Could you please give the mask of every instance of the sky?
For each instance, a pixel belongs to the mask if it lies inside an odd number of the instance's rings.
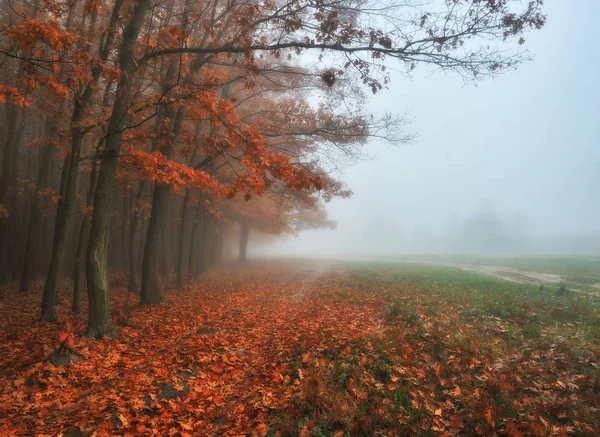
[[[467,219],[483,211],[491,211],[510,227],[529,237],[544,238],[600,233],[600,74],[600,52],[595,34],[600,13],[600,0],[546,0],[547,25],[540,31],[527,34],[525,47],[535,59],[492,79],[466,86],[461,77],[417,69],[411,78],[394,73],[388,89],[371,98],[369,106],[373,111],[382,110],[400,114],[408,111],[413,120],[407,130],[417,134],[416,141],[395,148],[373,140],[364,149],[372,157],[345,170],[341,178],[355,193],[350,199],[335,199],[327,205],[330,218],[339,222],[336,231],[312,231],[278,240],[267,250],[295,254],[348,254],[432,251]]]

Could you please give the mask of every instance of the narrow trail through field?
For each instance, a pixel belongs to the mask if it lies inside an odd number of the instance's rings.
[[[317,280],[327,272],[331,267],[331,262],[324,262],[316,264],[309,269],[308,275],[304,278],[302,282],[302,286],[294,293],[292,297],[292,301],[298,303],[303,301],[306,295],[310,290]]]
[[[470,271],[517,283],[536,283],[559,284],[565,279],[559,275],[528,271],[510,267],[495,265],[464,264],[447,262],[435,262],[423,261],[418,264],[427,264],[458,268],[465,271]]]
[[[536,272],[498,265],[488,265],[464,264],[445,262],[433,262],[423,261],[415,263],[421,264],[436,265],[456,268],[461,270],[473,272],[515,283],[537,285],[550,284],[555,285],[566,282],[577,287],[588,287],[595,288],[600,290],[600,284],[589,285],[567,280],[562,276],[555,274]],[[587,291],[569,286],[569,290],[584,294],[592,295],[596,295],[599,293]]]

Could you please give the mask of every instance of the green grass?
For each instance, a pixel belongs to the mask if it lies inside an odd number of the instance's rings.
[[[600,284],[600,257],[588,256],[497,256],[451,255],[433,255],[431,256],[421,256],[409,257],[406,259],[417,261],[426,261],[445,262],[461,264],[486,265],[497,265],[535,272],[542,273],[555,274],[564,277],[566,281],[588,285]]]
[[[586,338],[600,338],[600,292],[588,294],[570,292],[568,283],[566,293],[561,284],[546,284],[542,287],[532,284],[519,284],[473,272],[464,271],[451,267],[400,263],[396,264],[382,263],[344,263],[350,273],[348,279],[350,285],[358,289],[376,283],[389,290],[411,287],[415,289],[415,293],[430,312],[436,311],[435,301],[441,298],[461,308],[461,315],[466,318],[479,317],[494,317],[513,322],[519,327],[526,338],[538,338],[545,327],[560,328]],[[408,323],[415,323],[414,307],[406,299],[401,301],[393,298],[385,315],[388,321],[402,315]]]

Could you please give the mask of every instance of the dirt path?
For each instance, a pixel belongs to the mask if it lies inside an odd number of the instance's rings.
[[[515,283],[532,285],[551,284],[556,285],[566,281],[569,288],[569,290],[591,295],[598,295],[598,293],[571,287],[572,286],[596,289],[600,290],[600,283],[591,285],[566,280],[563,276],[555,274],[536,272],[510,267],[498,265],[491,265],[469,264],[439,261],[403,260],[394,261],[375,258],[363,258],[352,259],[359,261],[370,261],[425,265],[448,267],[482,274],[499,279]]]
[[[456,268],[465,271],[475,272],[499,279],[520,284],[538,285],[547,284],[558,284],[565,282],[565,278],[559,275],[546,273],[534,272],[510,267],[494,265],[461,264],[459,263],[427,261],[405,261],[408,263],[416,264],[435,265]],[[569,290],[585,294],[596,296],[598,293],[571,287],[571,285],[600,289],[600,284],[588,285],[570,281],[568,282]]]
[[[494,265],[487,265],[465,264],[441,262],[431,262],[423,261],[418,264],[427,264],[444,266],[457,268],[466,271],[470,271],[517,283],[528,284],[560,284],[564,279],[561,275],[542,273],[523,270],[509,267]]]
[[[292,301],[296,303],[302,302],[307,293],[311,290],[312,286],[316,283],[318,279],[326,273],[331,267],[331,262],[322,262],[315,265],[310,270],[308,274],[302,281],[302,285],[292,296]]]

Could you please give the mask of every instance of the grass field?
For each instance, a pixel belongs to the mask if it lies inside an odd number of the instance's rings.
[[[568,282],[576,284],[591,285],[600,284],[600,257],[586,256],[518,256],[452,255],[432,255],[426,256],[407,257],[408,259],[447,262],[459,264],[486,265],[496,265],[510,267],[522,270],[560,275]]]
[[[112,289],[112,303],[122,336],[115,340],[91,341],[78,336],[73,347],[84,358],[66,368],[56,368],[45,360],[68,321],[78,335],[84,331],[86,317],[69,315],[66,307],[60,308],[62,324],[38,326],[36,298],[9,292],[0,303],[0,330],[5,338],[0,347],[0,417],[0,435],[61,435],[73,437],[92,435],[253,436],[349,437],[354,436],[600,436],[600,302],[596,295],[573,292],[552,286],[518,284],[449,267],[377,262],[277,263],[225,267],[210,273],[186,291],[164,290],[168,302],[149,308],[139,308],[122,287]]]

